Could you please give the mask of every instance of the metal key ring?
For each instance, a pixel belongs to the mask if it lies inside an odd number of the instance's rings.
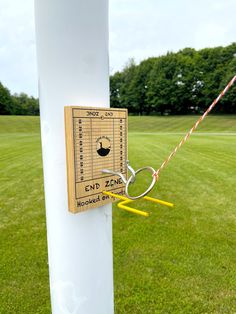
[[[133,200],[139,199],[139,198],[143,197],[151,191],[154,186],[156,182],[155,170],[151,167],[149,166],[145,166],[147,167],[143,167],[135,171],[135,172],[134,176],[130,176],[126,183],[125,188],[125,193],[127,197]],[[133,183],[133,178],[140,172],[144,170],[147,170],[152,173],[153,180],[152,181],[150,185],[146,191],[145,191],[141,194],[137,196],[130,196],[128,190],[130,183]]]

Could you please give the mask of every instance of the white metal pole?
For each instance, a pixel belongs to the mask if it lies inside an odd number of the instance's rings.
[[[114,312],[113,307],[112,222],[111,205],[106,206],[78,214],[72,214],[68,212],[66,166],[64,118],[64,105],[75,105],[109,107],[108,32],[108,0],[35,0],[36,34],[39,82],[40,109],[46,207],[50,282],[52,310],[54,314],[64,313],[77,314],[110,314]]]

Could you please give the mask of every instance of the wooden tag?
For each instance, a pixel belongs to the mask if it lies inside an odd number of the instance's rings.
[[[103,194],[102,191],[111,191],[118,194],[124,194],[124,184],[119,176],[102,173],[102,169],[107,169],[120,172],[127,178],[127,169],[126,165],[127,155],[127,109],[99,108],[69,106],[65,108],[65,127],[66,139],[67,171],[68,195],[69,211],[74,213],[84,211],[93,208],[99,207],[112,201],[108,196]]]

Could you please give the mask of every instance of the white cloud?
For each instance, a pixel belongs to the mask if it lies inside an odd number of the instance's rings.
[[[236,21],[235,17],[236,5],[236,0],[200,0],[196,1],[184,0],[110,0],[110,66],[113,72],[122,68],[129,58],[134,57],[137,62],[149,57],[161,55],[169,51],[175,51],[187,47],[192,47],[197,49],[222,45],[227,45],[236,40]],[[35,45],[33,0],[0,0],[0,81],[8,87],[13,92],[25,92],[29,94],[37,95],[37,79]]]
[[[113,71],[118,70],[123,66],[127,59],[133,57],[138,61],[151,56],[155,56],[166,53],[168,51],[175,51],[187,47],[192,47],[197,49],[229,44],[235,40],[236,26],[235,18],[236,6],[236,1],[232,0],[200,0],[196,1],[182,0],[150,0],[146,1],[136,0],[111,0],[110,5],[110,52],[111,66]]]
[[[14,0],[0,0],[0,77],[0,81],[13,92],[25,92],[31,95],[37,95],[37,83],[36,60],[35,48],[34,27],[34,14],[33,1],[31,0],[18,1]]]

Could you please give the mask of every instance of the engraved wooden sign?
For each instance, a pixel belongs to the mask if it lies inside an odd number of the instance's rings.
[[[68,195],[69,211],[75,213],[98,207],[111,202],[110,198],[101,191],[111,191],[118,194],[124,194],[124,184],[119,176],[108,174],[103,174],[101,169],[107,169],[120,172],[127,178],[127,169],[126,165],[127,155],[127,109],[122,109],[67,106],[65,109],[65,121],[66,143]]]

